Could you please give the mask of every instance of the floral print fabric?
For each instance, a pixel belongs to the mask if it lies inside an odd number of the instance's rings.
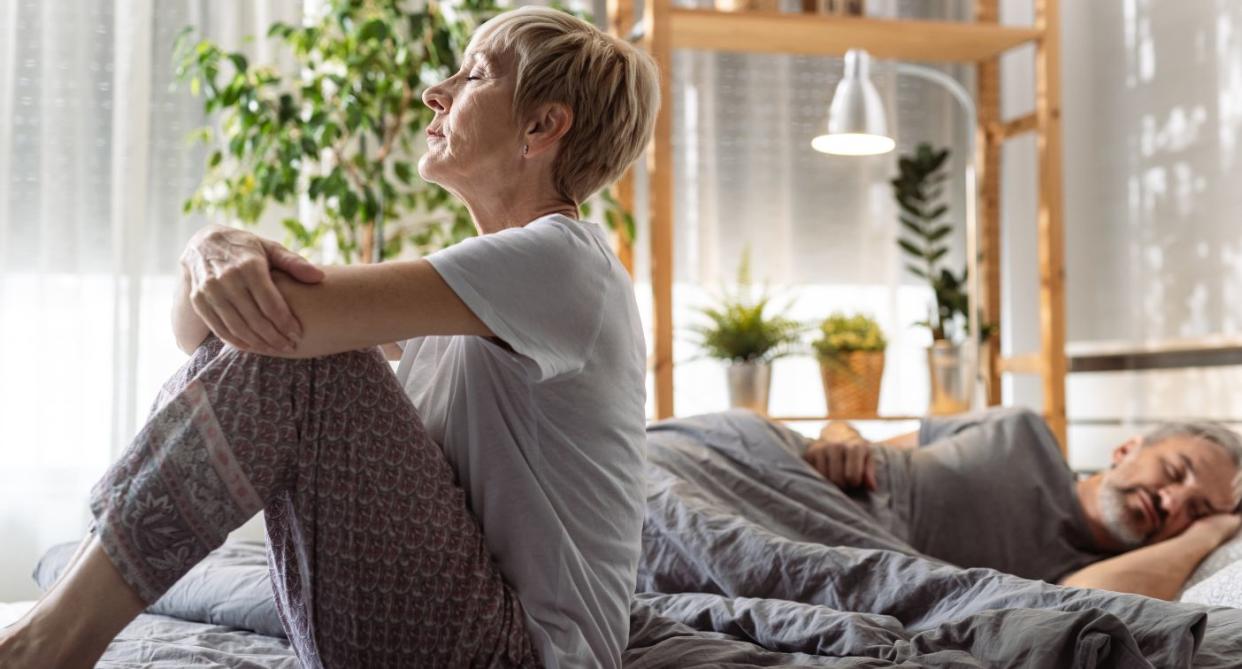
[[[427,437],[418,414],[377,349],[304,360],[288,360],[240,352],[212,337],[166,384],[145,427],[92,491],[91,504],[102,545],[128,584],[148,603],[155,601],[183,574],[261,508],[266,511],[271,576],[281,620],[304,667],[430,666],[537,666],[520,604],[486,551],[481,530],[440,448]]]

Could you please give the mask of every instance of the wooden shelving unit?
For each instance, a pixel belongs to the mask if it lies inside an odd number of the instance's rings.
[[[671,56],[674,49],[840,56],[851,48],[863,48],[879,59],[974,63],[977,69],[979,204],[982,304],[985,319],[998,323],[1001,310],[1000,273],[1000,150],[1006,139],[1034,132],[1039,150],[1038,235],[1041,347],[1038,353],[1007,360],[989,353],[989,402],[1000,403],[1000,374],[1037,374],[1043,381],[1044,415],[1065,448],[1065,351],[1060,104],[1060,61],[1058,0],[1034,0],[1035,24],[1029,27],[1000,26],[996,0],[975,0],[975,22],[892,20],[793,13],[731,12],[673,7],[670,0],[643,0],[641,42],[660,66],[662,104],[647,157],[653,299],[655,399],[657,418],[673,416],[673,188]],[[999,115],[999,56],[1026,43],[1035,45],[1036,108],[1032,114],[1004,121]],[[634,0],[609,0],[609,22],[615,34],[630,35],[634,26]],[[624,204],[633,207],[631,175],[626,177],[618,190]]]
[[[762,53],[780,53],[814,55],[843,55],[849,48],[863,48],[876,58],[903,60],[973,62],[994,57],[1014,47],[1030,42],[1038,37],[1038,30],[958,22],[894,20],[773,12],[726,12],[698,9],[671,8],[668,13],[668,30],[672,48]]]
[[[885,422],[914,421],[921,420],[923,416],[863,414],[836,414],[828,416],[768,416],[771,420],[783,422],[811,422],[836,420],[858,422]]]

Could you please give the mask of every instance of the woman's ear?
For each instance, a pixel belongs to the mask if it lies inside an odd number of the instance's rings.
[[[538,107],[533,117],[527,124],[523,143],[526,148],[523,155],[527,157],[533,157],[554,148],[560,138],[564,136],[572,126],[573,114],[569,106],[563,103],[544,103]]]

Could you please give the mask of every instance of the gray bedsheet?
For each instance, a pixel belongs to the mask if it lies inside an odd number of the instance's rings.
[[[632,608],[630,642],[624,657],[626,667],[824,666],[829,667],[1242,667],[1242,610],[1204,608],[1106,592],[1064,588],[981,569],[963,570],[922,556],[895,537],[875,529],[857,505],[801,463],[790,435],[747,413],[732,412],[655,424],[649,429],[648,500],[638,591]],[[282,667],[295,666],[284,640],[245,630],[279,631],[259,545],[231,546],[209,557],[160,602],[160,612],[219,624],[205,625],[152,615],[141,616],[109,649],[102,666],[179,666]],[[39,568],[48,581],[57,570],[52,563]]]
[[[162,615],[144,614],[138,617],[115,638],[96,668],[117,669],[125,668],[170,669],[181,667],[218,667],[236,669],[297,669],[299,665],[286,640],[226,626],[192,622]]]
[[[786,663],[809,663],[799,652],[835,657],[818,663],[830,666],[1029,666],[1052,667],[1242,667],[1242,610],[1205,608],[1107,592],[1061,587],[982,569],[961,569],[922,557],[892,536],[872,528],[861,508],[802,463],[790,434],[742,411],[658,423],[649,429],[648,507],[638,588],[638,597],[627,660],[638,666],[660,666],[660,645],[677,646],[688,660],[711,653],[710,640],[668,629],[668,620],[697,632],[712,632],[789,655]],[[745,662],[770,665],[774,661],[760,653]]]

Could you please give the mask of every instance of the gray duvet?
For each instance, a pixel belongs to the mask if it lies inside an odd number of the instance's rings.
[[[632,608],[630,643],[624,659],[627,667],[820,666],[839,667],[1242,667],[1242,610],[1175,604],[1135,596],[1060,587],[981,569],[963,570],[922,556],[891,535],[873,528],[866,515],[844,494],[803,465],[788,434],[747,413],[731,412],[655,424],[649,429],[648,504],[637,594]],[[111,645],[102,666],[175,666],[284,667],[294,663],[284,640],[252,631],[278,632],[261,545],[241,545],[220,550],[183,579],[154,608],[162,613],[217,624],[203,624],[144,614]],[[43,582],[53,579],[60,558],[46,557],[38,575]]]

